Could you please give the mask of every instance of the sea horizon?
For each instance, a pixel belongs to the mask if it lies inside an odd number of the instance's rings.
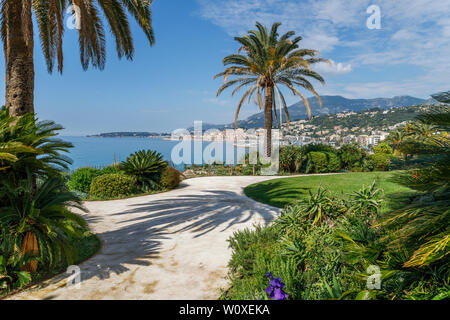
[[[171,159],[172,149],[181,142],[159,138],[131,137],[98,137],[76,136],[61,136],[61,139],[72,143],[74,147],[67,156],[72,159],[73,163],[69,167],[70,170],[75,170],[82,167],[89,167],[100,168],[108,166],[118,162],[124,161],[132,153],[142,150],[153,150],[161,153],[164,159],[171,165],[180,170],[184,170],[184,163],[180,164],[173,164]],[[239,154],[248,150],[244,147],[238,146],[234,146],[234,153],[233,164],[237,163]],[[203,140],[202,145],[203,150],[213,142]],[[208,161],[213,162],[214,158],[204,158],[202,164],[208,163]],[[192,152],[191,163],[186,164],[189,166],[194,161]]]

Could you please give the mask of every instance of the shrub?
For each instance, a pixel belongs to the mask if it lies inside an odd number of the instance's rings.
[[[122,173],[118,166],[112,165],[110,166],[108,166],[101,169],[101,173],[102,175],[107,174],[118,174]]]
[[[312,173],[310,172],[317,173],[322,173],[327,172],[328,168],[328,163],[326,154],[322,152],[310,152],[308,155],[308,164],[307,173]]]
[[[374,153],[384,153],[382,154],[392,155],[393,153],[393,149],[386,143],[381,143],[376,147],[374,149]]]
[[[89,193],[91,184],[94,179],[102,174],[102,171],[94,168],[87,167],[85,168],[80,168],[75,171],[70,177],[68,184],[70,190],[75,191],[79,191],[85,193]]]
[[[342,146],[341,146],[339,150],[339,155],[342,162],[343,167],[353,169],[353,167],[361,168],[359,167],[361,167],[360,163],[363,159],[365,156],[365,152],[356,144],[346,144]]]
[[[328,171],[331,172],[336,172],[340,170],[341,166],[340,160],[338,156],[334,153],[328,152],[326,152],[328,165]]]
[[[104,199],[121,197],[128,196],[132,194],[136,191],[134,181],[132,177],[127,176],[120,174],[108,174],[99,176],[92,181],[90,191],[90,196],[94,198]]]
[[[173,189],[177,187],[181,181],[181,173],[176,169],[172,167],[166,167],[163,172],[161,176],[160,185],[164,188],[169,189]]]
[[[374,169],[374,163],[372,159],[368,158],[363,160],[362,165],[363,171],[368,172],[373,171]]]
[[[391,156],[387,154],[383,153],[376,153],[370,156],[370,157],[373,162],[374,170],[385,171],[389,169]]]

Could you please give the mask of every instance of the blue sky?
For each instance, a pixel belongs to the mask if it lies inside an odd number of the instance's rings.
[[[151,48],[138,28],[133,22],[133,31],[136,50],[133,62],[117,59],[113,38],[107,37],[107,65],[104,71],[94,69],[84,72],[80,66],[76,30],[66,30],[64,41],[65,57],[64,74],[48,75],[38,41],[35,52],[36,85],[35,108],[40,118],[55,120],[66,128],[64,135],[81,135],[115,131],[169,131],[190,126],[195,119],[213,123],[231,123],[237,102],[227,91],[218,99],[215,94],[221,82],[212,77],[223,69],[221,61],[223,57],[238,50],[233,38],[252,28],[256,20],[268,25],[276,21],[284,22],[281,31],[294,30],[304,37],[303,47],[320,50],[322,56],[333,60],[333,66],[321,65],[315,67],[327,80],[327,86],[316,85],[320,95],[341,95],[352,98],[392,97],[398,95],[409,95],[424,98],[438,91],[448,90],[450,63],[450,0],[382,0],[378,1],[322,0],[226,0],[154,0],[153,15],[156,44]],[[368,6],[377,4],[381,10],[381,29],[369,30],[366,25]],[[259,111],[252,103],[242,110],[241,119]],[[0,86],[1,104],[4,98],[4,82]],[[297,103],[296,97],[290,97],[288,103]],[[3,58],[0,67],[4,69]]]

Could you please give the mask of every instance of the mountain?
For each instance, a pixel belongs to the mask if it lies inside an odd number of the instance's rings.
[[[321,96],[323,104],[321,109],[317,101],[314,97],[308,99],[313,116],[324,114],[333,114],[352,111],[356,112],[374,108],[387,109],[417,105],[425,103],[426,100],[408,96],[400,96],[392,98],[358,99],[348,99],[341,96]],[[239,128],[249,129],[250,128],[259,128],[264,126],[264,113],[262,112],[251,116],[244,120],[239,121],[238,124]],[[307,119],[307,114],[303,101],[289,106],[288,108],[291,120],[292,121]],[[225,125],[203,124],[203,130],[214,129],[219,129],[234,128],[234,123]],[[274,125],[276,125],[278,121],[274,120]],[[191,132],[192,128],[189,129]]]

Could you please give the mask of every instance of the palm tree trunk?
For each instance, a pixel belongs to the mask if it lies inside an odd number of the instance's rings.
[[[34,45],[33,40],[33,33],[31,15],[31,7],[25,5],[23,1],[8,1],[5,5],[4,20],[4,30],[2,30],[5,37],[4,46],[6,73],[6,92],[5,105],[10,108],[10,114],[14,116],[20,116],[30,112],[34,112],[34,73],[33,50]]]
[[[27,232],[23,240],[22,247],[22,256],[26,255],[27,254],[37,255],[39,252],[39,248],[37,239],[34,233],[30,231],[28,232]],[[37,271],[38,265],[38,261],[34,259],[30,261],[24,266],[22,268],[23,271],[27,271],[31,273],[35,273]]]
[[[264,112],[265,118],[264,120],[265,124],[266,135],[265,142],[265,154],[267,157],[271,157],[272,151],[272,135],[273,117],[273,113],[272,109],[273,105],[273,88],[271,87],[266,87],[265,90]]]

